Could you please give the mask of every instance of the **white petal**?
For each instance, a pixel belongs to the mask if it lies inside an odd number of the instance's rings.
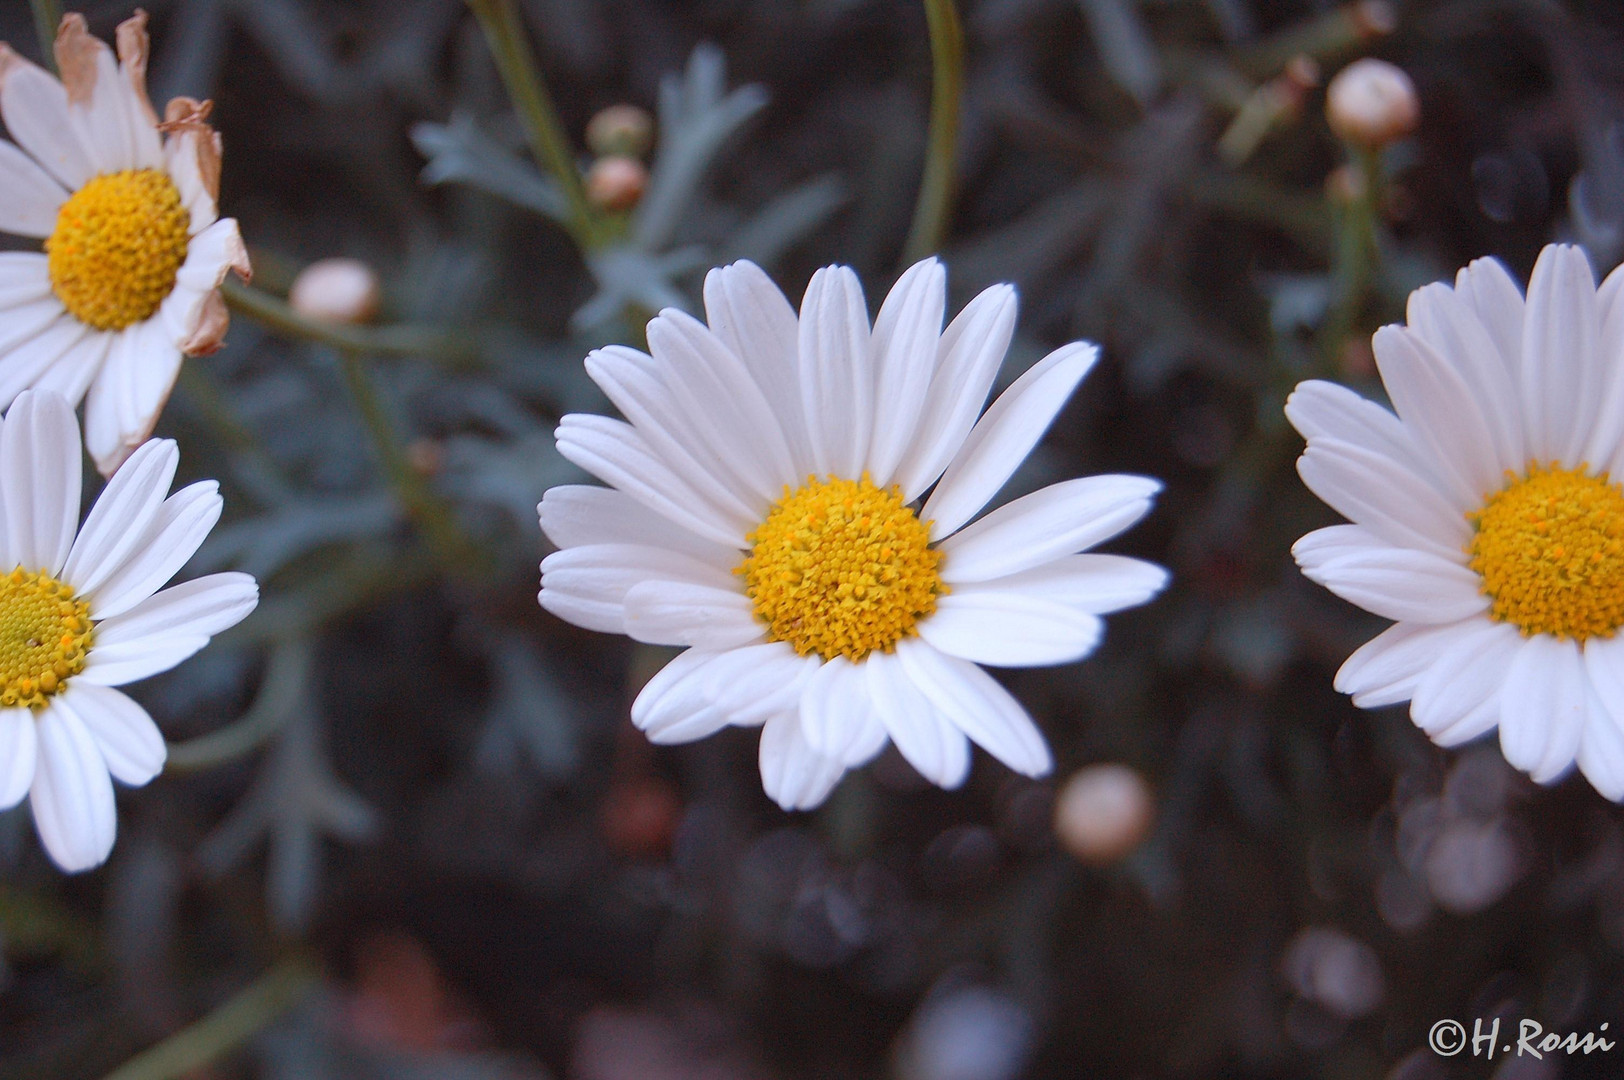
[[[794,308],[762,269],[746,260],[709,271],[705,279],[704,296],[708,326],[747,367],[772,408],[792,456],[793,476],[801,479],[813,469],[797,373],[798,319]]]
[[[1500,736],[1503,753],[1513,766],[1529,773],[1536,782],[1549,783],[1574,763],[1588,714],[1588,680],[1584,672],[1579,644],[1541,633],[1523,640],[1510,665],[1501,694]]]
[[[755,619],[751,600],[738,590],[676,581],[648,581],[635,586],[627,592],[624,602],[626,633],[637,640],[655,644],[695,646],[712,651],[739,647],[763,639],[766,627]]]
[[[1499,696],[1506,674],[1522,642],[1519,633],[1511,626],[1484,619],[1464,620],[1420,676],[1412,696],[1411,715],[1419,727],[1441,745],[1456,746],[1491,730],[1500,720]]]
[[[88,390],[86,405],[86,447],[103,475],[109,475],[149,437],[178,375],[182,359],[179,348],[170,341],[162,318],[155,317],[136,324],[115,335],[104,364]]]
[[[987,592],[1008,592],[1050,601],[1092,614],[1104,614],[1145,603],[1166,586],[1170,575],[1163,568],[1138,559],[1116,555],[1089,553],[1065,556],[1018,573],[981,582],[962,582],[953,586],[952,595],[964,596]]]
[[[53,298],[47,258],[43,253],[22,251],[0,252],[0,316],[10,323],[14,309]]]
[[[177,492],[163,502],[140,542],[122,563],[104,577],[100,585],[81,591],[90,600],[92,619],[105,620],[126,611],[154,594],[192,557],[220,516],[223,504],[215,481],[199,481]],[[93,576],[102,576],[103,567],[86,567]]]
[[[0,204],[0,231],[30,238],[46,238],[54,231],[58,211],[69,194],[31,158],[9,142],[0,139],[0,191],[5,191],[5,199]]]
[[[1521,289],[1498,260],[1491,258],[1479,258],[1457,273],[1455,294],[1461,301],[1470,306],[1496,346],[1498,355],[1515,382],[1521,365],[1522,344],[1525,303]]]
[[[779,711],[794,711],[808,681],[822,663],[815,655],[799,656],[788,643],[779,641],[748,645],[722,652],[706,665],[703,675],[706,694],[726,716],[730,725],[757,726]]]
[[[871,362],[875,375],[875,425],[865,466],[876,486],[888,486],[897,467],[916,438],[917,428],[937,366],[946,298],[946,270],[936,258],[927,258],[907,269],[892,288],[876,317],[871,342]]]
[[[1298,472],[1308,489],[1349,520],[1363,526],[1395,546],[1424,550],[1449,560],[1469,544],[1472,529],[1466,513],[1480,508],[1481,502],[1466,506],[1442,498],[1423,476],[1405,470],[1392,459],[1359,446],[1328,438],[1312,441],[1298,461]]]
[[[549,488],[538,507],[541,528],[557,548],[564,549],[592,544],[635,544],[666,548],[684,553],[721,568],[731,568],[741,561],[740,551],[699,537],[646,507],[626,494],[611,488],[586,485],[561,485]]]
[[[721,494],[718,500],[745,517],[759,518],[781,492],[786,479],[773,480],[761,467],[761,456],[747,438],[739,438],[737,418],[715,403],[714,394],[708,396],[711,405],[697,404],[704,399],[674,394],[669,387],[670,375],[661,370],[672,346],[663,343],[659,360],[617,345],[593,351],[586,360],[586,372],[633,425],[660,459],[684,477],[704,476],[707,488]],[[720,436],[715,432],[729,432],[732,437]]]
[[[91,331],[68,349],[33,382],[33,389],[54,391],[76,406],[84,397],[88,388],[101,369],[117,335],[112,333]]]
[[[770,501],[780,496],[784,484],[799,481],[794,461],[774,411],[747,365],[704,325],[680,310],[667,309],[647,325],[650,352],[659,360],[658,370],[670,392],[700,427],[699,433],[732,469],[746,477],[755,491]]]
[[[861,668],[867,676],[868,690],[873,707],[890,737],[904,757],[922,776],[941,787],[951,789],[963,784],[969,768],[968,742],[963,732],[948,721],[912,677],[899,652],[912,639],[903,639],[895,653],[873,652],[862,662]]]
[[[1385,325],[1374,334],[1372,342],[1383,381],[1403,422],[1419,444],[1427,448],[1439,476],[1449,483],[1457,509],[1476,509],[1487,496],[1503,487],[1503,471],[1525,463],[1508,463],[1510,437],[1496,439],[1497,431],[1515,432],[1511,419],[1484,413],[1484,404],[1499,405],[1494,401],[1485,402],[1467,379],[1468,373],[1438,354],[1425,340],[1401,327]],[[1507,404],[1515,404],[1515,398],[1507,388]]]
[[[47,707],[37,716],[38,762],[29,798],[38,833],[47,852],[62,869],[75,873],[102,864],[111,850],[117,825],[113,792],[109,771],[94,741],[77,716],[66,710]]]
[[[28,793],[35,774],[37,753],[37,739],[34,713],[26,707],[0,708],[0,811],[15,806]]]
[[[938,545],[944,556],[940,574],[947,583],[982,581],[1017,573],[1102,542],[1129,527],[1151,509],[1151,499],[1162,485],[1153,479],[1122,475],[1105,475],[1060,482],[1005,504]]]
[[[112,50],[103,42],[86,34],[83,39],[94,44],[96,70],[89,100],[69,107],[68,118],[98,173],[110,173],[134,168],[143,163],[138,161],[133,130],[135,107],[129,85],[121,75]]]
[[[1588,435],[1601,386],[1598,347],[1599,323],[1593,270],[1581,247],[1549,244],[1542,252],[1531,274],[1524,325],[1520,387],[1522,394],[1530,457],[1543,461],[1557,460],[1569,467],[1579,464],[1578,458]]]
[[[1008,767],[1027,776],[1045,776],[1054,765],[1045,740],[1025,710],[994,678],[972,663],[944,655],[926,643],[908,638],[898,644],[896,654],[911,680],[956,727]]]
[[[114,474],[94,503],[63,567],[64,578],[82,591],[93,591],[118,567],[141,542],[164,501],[178,464],[178,450],[174,440],[165,439],[148,441]]]
[[[922,516],[931,522],[931,536],[938,539],[954,532],[992,498],[1025,459],[1098,357],[1098,347],[1078,341],[1051,353],[1025,373],[998,398],[977,423],[923,508]]]
[[[218,158],[216,151],[206,149],[203,140],[214,140],[219,137],[211,130],[188,127],[168,136],[164,144],[165,167],[180,193],[182,202],[191,215],[191,233],[195,236],[206,230],[219,216],[214,195],[200,168],[200,159],[205,156]]]
[[[1486,491],[1498,490],[1504,470],[1520,471],[1527,465],[1518,388],[1513,364],[1503,357],[1491,331],[1468,300],[1439,282],[1412,292],[1406,314],[1408,329],[1458,372],[1471,398],[1474,416],[1480,416],[1497,457],[1490,463],[1465,462]]]
[[[1624,800],[1624,636],[1609,639],[1593,638],[1587,641],[1584,648],[1585,669],[1593,691],[1589,713],[1578,756],[1578,765],[1588,780],[1606,797],[1615,801]]]
[[[817,754],[806,742],[795,713],[780,713],[768,719],[762,730],[759,752],[759,762],[765,793],[784,810],[809,810],[821,804],[846,771],[839,761]]]
[[[631,712],[634,725],[646,733],[651,741],[660,744],[676,744],[703,738],[728,725],[728,719],[707,694],[704,678],[698,677],[704,667],[719,655],[691,648],[676,657],[650,679],[635,699]]]
[[[895,480],[910,502],[931,485],[957,454],[981,412],[1013,335],[1017,312],[1016,293],[1010,285],[995,285],[983,291],[967,305],[940,336],[938,365],[916,428],[916,436],[897,467]]]
[[[53,708],[70,710],[79,719],[95,741],[107,769],[115,779],[133,786],[145,785],[162,770],[167,754],[166,745],[156,725],[144,708],[120,691],[74,678],[53,704]]]
[[[1387,629],[1354,652],[1342,665],[1335,678],[1334,689],[1352,696],[1353,704],[1361,708],[1378,708],[1411,699],[1419,680],[1443,651],[1458,638],[1459,624],[1435,626],[1411,623],[1399,623]]]
[[[695,534],[740,551],[748,546],[744,538],[759,522],[743,514],[719,508],[692,485],[680,478],[652,452],[645,440],[630,424],[589,414],[570,414],[562,418],[555,435],[559,454],[663,516],[673,520]]]
[[[57,576],[68,556],[78,522],[82,468],[79,429],[70,404],[57,394],[31,391],[21,394],[8,411],[4,428],[0,432],[0,498],[3,502],[6,538],[4,563]]]
[[[20,60],[14,53],[0,78],[0,113],[11,136],[35,160],[71,191],[79,188],[98,171],[76,135],[70,121],[66,90],[59,81],[32,63]]]
[[[1390,410],[1363,398],[1345,386],[1320,380],[1309,380],[1299,384],[1288,397],[1285,408],[1286,417],[1311,444],[1324,440],[1352,444],[1389,459],[1395,469],[1413,473],[1435,488],[1438,498],[1459,496],[1446,481],[1438,479],[1438,467],[1431,455],[1418,446],[1403,423]]]
[[[206,294],[217,288],[232,269],[240,269],[246,266],[247,258],[238,223],[233,217],[213,221],[207,228],[189,238],[186,257],[177,274],[176,289],[184,288],[198,294]]]
[[[240,622],[256,608],[259,596],[258,584],[252,576],[239,572],[225,572],[207,575],[160,590],[123,613],[96,623],[94,651],[110,646],[166,636],[211,637]]]
[[[1103,622],[1099,617],[1047,599],[984,587],[976,591],[952,593],[938,598],[936,611],[916,625],[919,636],[943,653],[982,664],[1005,667],[1020,667],[1062,664],[1078,660],[1092,652],[1103,634]]]
[[[632,721],[656,743],[685,742],[705,736],[726,725],[755,726],[777,713],[796,709],[805,683],[820,662],[814,657],[798,657],[786,643],[770,642],[712,653],[691,648],[655,675],[639,694],[631,710]]]
[[[800,725],[807,744],[818,754],[844,761],[874,719],[865,671],[862,664],[853,664],[843,656],[836,656],[819,666],[808,680],[800,697]]]
[[[646,581],[683,582],[737,592],[736,579],[726,571],[681,552],[633,544],[598,544],[566,549],[549,555],[542,563],[542,590],[539,598],[543,607],[556,612],[551,602],[560,596],[589,605],[596,616],[585,628],[604,632],[625,633],[624,605],[627,592]]]
[[[51,366],[70,354],[86,337],[97,332],[66,313],[55,297],[4,314],[5,326],[0,326],[0,339],[4,339],[10,330],[28,331],[27,339],[0,345],[0,402],[9,405],[19,393],[35,384]]]
[[[1345,525],[1318,530],[1300,539],[1292,550],[1305,576],[1346,600],[1385,618],[1422,623],[1450,623],[1487,610],[1490,600],[1481,591],[1481,578],[1458,559],[1448,559],[1427,551],[1392,546],[1361,526]]]
[[[163,634],[108,645],[94,644],[88,654],[84,670],[73,679],[105,687],[120,686],[170,670],[205,647],[210,638],[197,634]]]
[[[856,480],[866,460],[873,432],[874,406],[874,383],[870,357],[870,329],[861,286],[855,274],[847,267],[833,266],[818,270],[811,279],[802,302],[799,327],[799,382],[816,472]]]

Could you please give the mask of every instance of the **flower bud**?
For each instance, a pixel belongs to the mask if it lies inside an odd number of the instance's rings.
[[[1332,130],[1347,142],[1377,151],[1410,133],[1417,127],[1420,115],[1418,98],[1412,81],[1400,68],[1381,60],[1365,57],[1345,67],[1332,79],[1327,91],[1327,117]]]
[[[647,111],[634,105],[620,104],[603,109],[593,116],[587,125],[585,136],[587,145],[594,155],[602,157],[618,156],[643,157],[652,146],[653,120]]]
[[[1074,774],[1062,787],[1056,800],[1054,815],[1055,831],[1062,847],[1079,860],[1094,865],[1111,864],[1133,851],[1147,837],[1154,820],[1154,798],[1149,786],[1140,774],[1128,766],[1108,763],[1088,766]]]
[[[611,211],[623,211],[635,206],[642,196],[648,182],[648,171],[642,163],[634,158],[622,156],[608,156],[597,159],[592,165],[585,180],[588,199],[599,208]]]
[[[301,316],[314,320],[342,323],[367,323],[377,315],[381,296],[378,276],[370,266],[356,259],[337,257],[315,261],[303,269],[295,279],[289,294],[289,305]]]

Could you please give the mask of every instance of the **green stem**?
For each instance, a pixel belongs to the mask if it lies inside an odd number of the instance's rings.
[[[957,140],[964,80],[964,42],[962,29],[953,0],[924,0],[932,52],[932,96],[926,158],[912,223],[904,250],[905,266],[940,251],[953,196]]]
[[[1357,329],[1369,296],[1379,257],[1376,235],[1377,209],[1380,205],[1383,178],[1378,153],[1365,148],[1349,146],[1358,175],[1358,188],[1340,215],[1336,262],[1332,278],[1332,293],[1326,318],[1321,328],[1319,350],[1327,371],[1333,371],[1350,337]]]
[[[55,57],[54,46],[56,35],[62,19],[62,12],[59,0],[30,0],[36,32],[40,45],[43,64],[49,70],[55,71]]]
[[[571,233],[584,252],[597,246],[598,232],[597,216],[589,204],[570,144],[525,37],[522,22],[514,0],[466,0],[484,32],[497,67],[515,107],[535,161],[543,169],[551,172],[560,186],[569,208]]]
[[[104,1080],[173,1080],[199,1070],[234,1050],[304,998],[319,980],[319,969],[301,953],[282,961],[259,979],[201,1019],[141,1053],[107,1075]]]
[[[462,533],[449,507],[430,486],[422,474],[411,465],[409,458],[359,353],[342,349],[340,353],[344,376],[390,481],[406,511],[422,529],[431,547],[446,566],[467,569],[482,561],[475,547]]]
[[[433,358],[453,367],[476,367],[482,362],[477,344],[467,336],[427,327],[401,325],[372,328],[309,319],[299,314],[285,301],[262,290],[228,279],[220,286],[223,296],[234,311],[244,314],[282,335],[327,345],[340,350],[371,354]]]

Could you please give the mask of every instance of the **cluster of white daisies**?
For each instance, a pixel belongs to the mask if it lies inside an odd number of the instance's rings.
[[[682,649],[640,692],[630,716],[657,743],[693,741],[727,726],[759,726],[764,789],[785,809],[818,806],[844,774],[892,744],[925,778],[949,788],[965,780],[972,742],[1027,776],[1053,767],[1046,741],[1022,706],[982,669],[1074,662],[1097,647],[1107,613],[1146,602],[1167,584],[1166,571],[1140,560],[1090,551],[1143,517],[1161,485],[1141,476],[1110,475],[1061,481],[982,513],[1037,444],[1098,354],[1076,342],[1041,359],[983,410],[1014,332],[1016,299],[1010,286],[988,288],[946,324],[946,270],[929,259],[907,270],[871,320],[859,281],[843,266],[817,272],[797,311],[759,268],[744,262],[712,271],[704,283],[705,323],[670,309],[648,324],[649,354],[616,346],[593,352],[585,366],[626,419],[571,414],[557,428],[560,453],[610,486],[558,486],[540,504],[541,525],[558,550],[542,563],[541,606],[576,625]],[[161,589],[203,541],[222,509],[212,481],[167,495],[178,457],[173,441],[147,440],[185,356],[217,348],[227,324],[219,284],[249,266],[234,220],[216,217],[220,148],[203,103],[178,98],[159,119],[147,97],[145,16],[119,26],[116,54],[69,15],[55,45],[61,81],[0,45],[0,113],[14,142],[0,140],[0,231],[43,240],[43,253],[0,253],[0,546],[0,809],[28,797],[46,850],[70,871],[103,862],[116,829],[111,778],[142,785],[162,768],[166,746],[148,714],[112,687],[168,669],[253,610],[254,579],[226,572]],[[1378,332],[1374,352],[1396,413],[1329,382],[1303,383],[1286,410],[1309,443],[1299,467],[1307,486],[1352,522],[1315,531],[1293,549],[1307,576],[1395,624],[1354,654],[1336,680],[1363,707],[1410,701],[1416,723],[1446,746],[1498,729],[1506,758],[1544,783],[1577,765],[1608,798],[1624,798],[1624,495],[1614,477],[1624,464],[1624,279],[1615,272],[1600,289],[1578,249],[1552,246],[1540,257],[1526,298],[1497,262],[1485,260],[1412,296],[1407,325]],[[80,478],[84,451],[110,480],[80,526]],[[83,443],[73,408],[85,401]]]

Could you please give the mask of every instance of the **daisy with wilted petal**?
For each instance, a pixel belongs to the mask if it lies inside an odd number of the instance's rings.
[[[1127,529],[1148,510],[1159,483],[1134,476],[1103,476],[1059,482],[974,519],[1033,448],[1098,354],[1094,346],[1075,342],[1044,357],[981,414],[1012,335],[1016,306],[1013,288],[995,285],[975,298],[944,330],[945,270],[931,259],[911,267],[891,290],[871,327],[860,283],[847,267],[827,267],[812,277],[798,314],[761,270],[746,261],[710,272],[704,288],[708,326],[679,311],[665,310],[647,326],[651,354],[614,346],[593,352],[586,368],[627,419],[566,415],[556,432],[560,452],[612,487],[566,486],[549,490],[540,507],[542,527],[560,550],[542,562],[541,606],[577,625],[686,649],[651,680],[635,701],[631,718],[658,743],[692,741],[728,725],[761,725],[760,766],[767,793],[785,809],[817,806],[847,769],[871,758],[890,740],[923,776],[947,788],[964,781],[972,740],[1021,774],[1040,775],[1052,767],[1048,747],[1026,711],[978,665],[1023,666],[1065,663],[1089,654],[1101,637],[1103,613],[1142,603],[1165,585],[1165,571],[1134,559],[1080,552]]]
[[[218,287],[231,269],[246,278],[250,267],[235,221],[216,216],[221,142],[206,122],[209,105],[182,98],[171,101],[161,124],[146,94],[148,48],[145,13],[139,12],[117,28],[117,54],[88,33],[82,16],[67,15],[54,46],[61,82],[0,42],[0,115],[13,142],[0,140],[0,231],[43,240],[43,253],[0,252],[0,408],[28,387],[56,390],[75,403],[86,398],[84,438],[99,471],[108,476],[150,433],[176,379],[183,354],[205,354],[219,348],[228,318]]]
[[[113,688],[167,670],[201,649],[212,635],[240,621],[257,605],[257,584],[245,573],[219,573],[160,589],[193,554],[221,515],[221,501],[214,481],[197,482],[166,498],[179,459],[173,440],[149,440],[111,478],[80,528],[81,442],[72,406],[54,391],[24,391],[0,425],[0,693],[0,810],[28,796],[39,835],[50,856],[67,871],[85,870],[106,860],[116,828],[112,778],[138,787],[156,776],[166,759],[165,743],[143,707]]]
[[[1375,357],[1396,414],[1332,383],[1303,382],[1287,402],[1287,416],[1308,441],[1298,469],[1309,488],[1350,521],[1305,535],[1292,549],[1305,574],[1345,599],[1396,623],[1350,656],[1335,681],[1362,708],[1409,701],[1412,719],[1440,745],[1453,746],[1497,729],[1506,760],[1543,784],[1556,780],[1575,764],[1606,797],[1624,799],[1624,590],[1624,290],[1624,272],[1614,271],[1598,291],[1588,259],[1578,247],[1549,246],[1540,254],[1525,297],[1498,261],[1481,259],[1460,272],[1454,286],[1431,284],[1410,296],[1406,326],[1386,326],[1374,336]]]

